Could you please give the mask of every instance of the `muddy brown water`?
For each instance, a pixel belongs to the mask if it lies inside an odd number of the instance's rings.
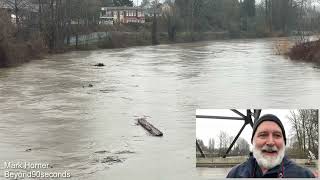
[[[195,167],[195,108],[259,107],[264,108],[318,108],[320,96],[320,69],[311,64],[293,62],[274,53],[274,43],[279,39],[252,39],[250,40],[234,40],[140,47],[122,49],[73,52],[48,57],[42,60],[36,60],[18,67],[0,70],[0,179],[5,179],[5,171],[30,172],[30,169],[11,169],[4,166],[5,162],[49,163],[49,168],[36,170],[43,172],[69,172],[73,179],[110,179],[114,180],[133,179],[145,180],[156,179],[201,179]],[[152,137],[136,124],[135,118],[144,117],[165,134],[162,138]],[[105,67],[95,67],[96,63],[104,63]]]

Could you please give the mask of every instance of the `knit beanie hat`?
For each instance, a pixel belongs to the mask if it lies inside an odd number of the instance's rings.
[[[254,121],[253,127],[253,131],[252,135],[251,142],[252,143],[254,135],[259,125],[264,121],[272,121],[278,124],[278,125],[281,129],[285,144],[286,144],[286,139],[285,130],[282,123],[278,117],[272,114],[266,114],[261,117],[255,122]]]

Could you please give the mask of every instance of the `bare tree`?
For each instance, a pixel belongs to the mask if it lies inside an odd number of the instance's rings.
[[[15,23],[17,27],[17,31],[19,32],[20,31],[22,22],[20,21],[28,21],[31,13],[34,12],[38,11],[34,5],[33,7],[33,0],[2,0],[5,5],[11,9],[12,9],[12,13],[14,14],[15,18]]]
[[[239,154],[242,155],[248,155],[250,150],[249,147],[250,147],[248,142],[244,139],[240,137],[239,138],[237,141],[235,146],[238,147],[239,151]]]
[[[228,136],[226,132],[222,131],[221,130],[218,136],[219,142],[219,153],[222,154],[224,150],[225,151],[227,149],[228,145]]]
[[[159,0],[156,0],[152,1],[151,5],[153,10],[153,15],[152,26],[152,30],[151,34],[152,38],[152,45],[156,45],[159,44],[158,35],[158,22],[157,17],[159,14],[160,9],[159,9],[160,7]]]
[[[167,28],[168,36],[169,41],[175,41],[176,33],[176,20],[177,16],[176,7],[175,7],[173,2],[170,1],[172,0],[167,0],[164,4],[162,10],[162,17],[163,17],[167,24]]]
[[[295,111],[291,111],[291,113],[289,117],[288,117],[291,123],[292,124],[294,137],[297,139],[290,144],[293,145],[296,143],[299,145],[296,147],[290,147],[292,148],[296,148],[299,154],[299,156],[303,156],[306,157],[309,155],[309,151],[312,152],[318,159],[318,148],[317,148],[319,144],[318,135],[319,135],[318,130],[318,110],[312,110],[303,109]]]
[[[214,138],[210,138],[209,141],[208,148],[209,152],[214,152],[215,148],[215,142]]]

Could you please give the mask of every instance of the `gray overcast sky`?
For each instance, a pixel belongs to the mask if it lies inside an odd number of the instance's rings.
[[[236,136],[245,121],[237,120],[230,120],[210,119],[196,118],[196,135],[197,139],[202,139],[205,145],[208,145],[209,138],[214,138],[217,146],[218,140],[218,135],[220,131],[224,131],[231,136]],[[291,125],[287,117],[290,113],[290,110],[284,109],[265,109],[267,110],[262,110],[261,115],[270,113],[278,116],[281,120],[284,126],[287,138],[291,137]],[[197,109],[196,112],[197,115],[212,115],[225,116],[240,117],[229,109]],[[241,137],[247,140],[251,147],[251,142],[252,128],[248,124],[242,132],[240,136]],[[242,109],[240,112],[245,114],[246,110]]]

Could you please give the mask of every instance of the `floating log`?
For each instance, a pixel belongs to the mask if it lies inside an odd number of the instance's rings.
[[[150,133],[154,136],[163,136],[163,133],[156,128],[151,124],[148,122],[147,122],[145,118],[139,118],[137,119],[138,123],[139,124]]]
[[[110,151],[102,150],[101,151],[97,151],[94,153],[102,154],[106,153],[110,153]]]
[[[101,67],[106,66],[102,63],[98,63],[93,66]]]

